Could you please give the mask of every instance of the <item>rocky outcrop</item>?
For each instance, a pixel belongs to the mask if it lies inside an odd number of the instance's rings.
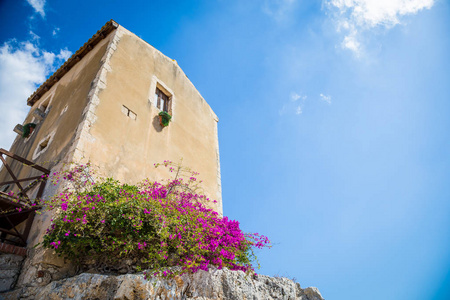
[[[208,272],[199,271],[194,274],[185,274],[171,279],[151,278],[147,281],[143,275],[131,274],[116,276],[84,273],[80,275],[50,283],[43,287],[25,287],[0,295],[0,299],[49,299],[53,300],[66,299],[80,300],[85,299],[113,299],[118,300],[157,299],[161,300],[172,299],[195,299],[200,300],[219,299],[254,300],[277,299],[324,300],[317,288],[301,289],[300,284],[286,278],[276,278],[260,275],[256,278],[252,278],[239,271],[220,270],[214,269]]]
[[[14,285],[17,280],[21,269],[22,262],[24,259],[24,257],[20,255],[0,253],[0,292],[6,291],[11,289]]]

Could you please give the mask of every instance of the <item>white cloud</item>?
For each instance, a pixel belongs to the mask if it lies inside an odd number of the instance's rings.
[[[333,12],[336,23],[336,30],[345,34],[344,40],[341,44],[343,48],[347,48],[357,55],[361,54],[362,48],[360,42],[361,37],[363,33],[377,27],[381,27],[387,29],[391,28],[396,25],[401,23],[401,17],[408,15],[415,14],[424,9],[429,9],[434,5],[434,0],[325,0],[326,6]]]
[[[294,101],[298,101],[296,100],[300,99],[301,96],[294,92],[292,92],[291,95],[291,100]]]
[[[284,115],[291,114],[299,115],[303,113],[304,108],[306,101],[307,97],[308,96],[301,93],[293,92],[291,92],[290,97],[289,96],[290,100],[291,101],[285,100],[283,104],[279,110],[279,114],[280,116]],[[332,97],[323,93],[320,93],[319,96],[320,100],[325,102],[330,105],[332,101]]]
[[[307,96],[305,95],[301,95],[295,92],[291,92],[290,96],[291,100],[292,101],[294,102],[300,100],[306,100]]]
[[[57,27],[56,26],[52,32],[52,35],[55,36],[57,35],[60,30],[61,29]]]
[[[27,0],[28,3],[33,7],[36,12],[40,14],[43,19],[45,17],[45,13],[44,8],[46,0]]]
[[[293,113],[297,115],[298,115],[302,114],[305,101],[307,98],[307,96],[300,93],[300,94],[296,92],[291,92],[290,95],[290,101],[284,101],[284,103],[280,109],[279,111],[279,115],[289,114]]]
[[[359,56],[361,52],[361,48],[360,44],[357,39],[355,34],[353,33],[346,36],[341,44],[343,48],[346,48],[352,51],[358,56]]]
[[[50,52],[43,51],[41,55],[42,55],[43,62],[45,66],[51,66],[53,63],[55,59],[56,55],[54,53]]]
[[[12,40],[0,46],[0,111],[4,112],[0,121],[0,147],[7,148],[9,147],[16,135],[12,130],[16,124],[22,123],[28,110],[26,103],[27,98],[34,92],[38,85],[45,81],[47,76],[53,71],[71,54],[67,49],[60,50],[60,54],[56,54],[39,49],[37,45],[29,41],[19,43],[18,41]]]
[[[61,60],[64,61],[66,61],[72,54],[71,50],[70,52],[66,47],[65,49],[61,49],[59,54],[56,57]]]
[[[321,99],[322,100],[328,103],[329,104],[331,104],[331,96],[327,95],[325,95],[322,93],[319,95]]]
[[[434,0],[331,0],[330,4],[339,9],[340,13],[347,16],[350,22],[355,23],[359,26],[375,27],[381,25],[386,27],[390,27],[400,23],[399,18],[404,15],[410,14],[414,14],[423,9],[430,9],[434,3]]]

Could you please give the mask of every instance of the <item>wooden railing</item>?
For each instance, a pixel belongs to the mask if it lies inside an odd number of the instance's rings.
[[[26,246],[27,240],[35,215],[35,211],[40,208],[39,201],[43,194],[48,176],[51,172],[45,168],[25,159],[6,150],[0,148],[0,159],[4,167],[12,179],[8,181],[0,182],[0,241],[21,246]],[[42,173],[37,176],[33,176],[25,178],[18,178],[14,173],[11,167],[7,162],[4,155],[24,165],[32,168]],[[17,194],[7,193],[6,190],[11,190],[11,184],[17,186],[18,190]],[[30,190],[39,185],[35,198],[31,200]],[[25,223],[23,226],[18,226]]]

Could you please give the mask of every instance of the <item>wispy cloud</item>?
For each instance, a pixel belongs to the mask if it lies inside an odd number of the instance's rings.
[[[291,92],[290,97],[291,101],[295,101],[293,102],[300,100],[304,100],[302,101],[306,100],[307,96],[306,95],[302,95],[295,92]]]
[[[0,126],[3,130],[0,131],[0,146],[8,148],[16,135],[12,131],[16,123],[22,123],[28,109],[26,105],[26,100],[32,93],[46,78],[51,73],[71,55],[71,52],[66,49],[62,49],[57,54],[40,49],[36,42],[38,40],[34,35],[29,41],[19,42],[12,40],[3,44],[0,48],[0,111],[7,111],[0,120]]]
[[[57,35],[60,30],[61,29],[57,27],[56,26],[52,32],[52,35],[55,36]]]
[[[284,115],[293,114],[298,115],[303,114],[304,108],[306,101],[308,98],[308,96],[304,94],[295,92],[291,92],[289,98],[289,100],[285,100],[279,110],[279,114],[280,116]],[[329,106],[332,102],[332,97],[329,95],[320,92],[319,97],[320,101],[326,102]]]
[[[40,37],[32,31],[30,29],[29,33],[31,37],[32,40],[37,43],[38,42],[39,42]]]
[[[46,0],[27,0],[27,1],[33,8],[36,12],[40,14],[43,19],[45,16],[44,5],[45,7]]]
[[[297,4],[298,0],[265,0],[262,8],[264,13],[265,13],[277,21],[281,22],[286,20],[287,17],[288,19],[289,14],[295,6]]]
[[[319,95],[321,100],[327,102],[329,104],[331,104],[331,96],[327,95],[324,95],[323,93],[319,93],[321,94]]]
[[[299,115],[303,113],[303,108],[305,101],[307,98],[307,96],[296,92],[291,92],[290,97],[289,96],[290,101],[285,101],[279,111],[279,115],[283,115],[287,114],[292,113]]]
[[[291,99],[292,101],[296,101],[302,97],[298,94],[294,92],[292,93],[291,94]]]
[[[429,9],[434,5],[434,0],[325,0],[325,5],[329,11],[331,11],[336,23],[336,30],[344,34],[344,38],[341,44],[342,47],[351,50],[355,55],[359,56],[362,52],[361,38],[363,34],[377,27],[381,27],[387,29],[391,28],[396,25],[401,23],[401,17],[408,15],[415,14],[424,9]]]

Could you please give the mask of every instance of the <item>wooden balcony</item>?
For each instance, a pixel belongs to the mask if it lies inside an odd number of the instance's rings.
[[[20,246],[26,246],[27,240],[35,215],[35,211],[41,208],[39,201],[43,194],[48,176],[50,171],[36,164],[6,150],[0,148],[0,159],[11,180],[0,182],[0,242]],[[34,173],[39,173],[39,175],[23,178],[18,178],[18,175],[14,174],[13,169],[4,156],[9,157],[11,163],[15,161],[28,168],[35,169]],[[37,188],[37,192],[34,197],[30,193],[35,194]],[[12,190],[18,191],[12,194]]]

